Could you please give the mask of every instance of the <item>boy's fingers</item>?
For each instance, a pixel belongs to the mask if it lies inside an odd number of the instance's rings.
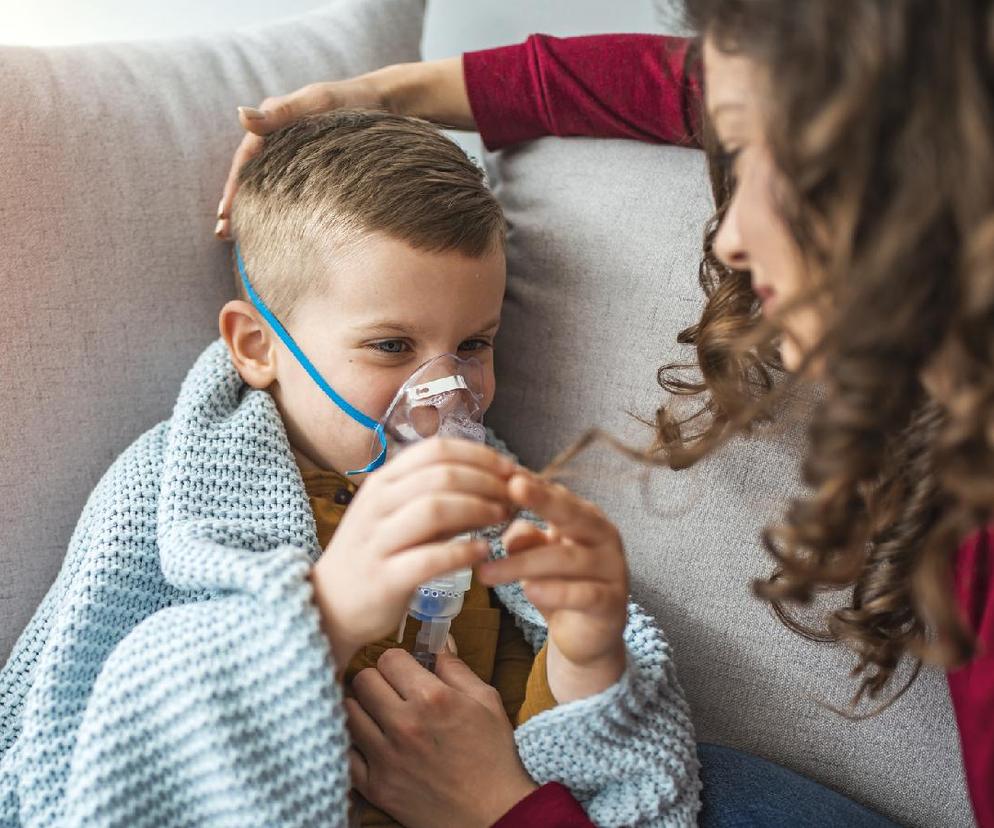
[[[518,468],[517,464],[508,457],[487,446],[465,439],[433,437],[408,448],[390,461],[377,473],[386,482],[398,479],[416,469],[432,464],[457,463],[474,466],[506,479]]]
[[[472,495],[484,500],[509,505],[506,480],[476,466],[462,463],[448,463],[430,464],[379,487],[377,502],[382,513],[393,512],[420,495],[445,492]]]
[[[598,543],[617,537],[617,530],[596,507],[573,493],[562,485],[542,480],[529,472],[522,470],[514,475],[509,482],[509,493],[515,504],[535,512],[550,523],[561,535],[581,542]]]
[[[458,542],[442,542],[420,546],[395,554],[384,563],[384,577],[389,579],[393,588],[404,593],[415,590],[419,584],[454,570],[474,566],[489,555],[489,547],[486,541],[480,540]]]
[[[586,546],[575,544],[555,544],[538,546],[507,558],[493,560],[480,564],[476,569],[482,583],[490,586],[520,580],[538,578],[587,579],[607,582],[616,574],[597,551]]]
[[[547,544],[549,540],[548,533],[529,521],[519,519],[514,521],[511,525],[502,535],[502,540],[505,550],[510,554],[514,554],[541,544]]]
[[[502,523],[510,515],[508,506],[472,495],[457,493],[430,493],[415,497],[379,521],[373,530],[372,540],[388,555],[417,545],[426,544],[450,538],[462,533]]]

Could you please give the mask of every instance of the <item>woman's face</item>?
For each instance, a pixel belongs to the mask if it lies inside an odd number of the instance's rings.
[[[760,66],[745,56],[721,52],[710,37],[704,39],[705,103],[723,153],[727,156],[734,182],[733,194],[715,240],[715,253],[724,264],[733,269],[751,272],[753,290],[762,303],[764,314],[771,315],[797,297],[809,284],[805,258],[777,208],[777,189],[783,182],[774,164],[765,135],[764,103],[768,82]],[[797,370],[805,352],[815,344],[821,332],[820,318],[814,307],[806,305],[784,315],[778,321],[784,332],[781,348],[784,365],[789,370]]]

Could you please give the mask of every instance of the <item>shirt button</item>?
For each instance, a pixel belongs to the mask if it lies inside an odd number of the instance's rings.
[[[334,502],[339,505],[348,505],[354,497],[352,493],[348,488],[342,487],[337,489],[334,495]]]

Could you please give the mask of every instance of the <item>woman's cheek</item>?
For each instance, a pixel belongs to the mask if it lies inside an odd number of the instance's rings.
[[[785,332],[782,339],[781,354],[785,367],[788,371],[795,372],[801,368],[808,353],[817,347],[823,333],[823,325],[821,315],[816,307],[802,307],[786,317],[783,326]],[[817,375],[820,371],[820,363],[808,370],[808,373]]]

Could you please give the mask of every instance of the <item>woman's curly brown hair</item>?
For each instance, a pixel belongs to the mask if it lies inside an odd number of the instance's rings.
[[[857,652],[860,683],[853,702],[880,695],[905,655],[953,666],[970,659],[975,646],[954,605],[951,562],[960,541],[992,518],[994,495],[994,23],[993,3],[968,0],[854,0],[845,3],[786,0],[687,0],[691,24],[723,50],[754,59],[770,79],[766,134],[774,160],[789,187],[781,208],[831,310],[816,354],[825,391],[812,417],[804,474],[811,493],[791,503],[783,524],[766,530],[765,543],[776,562],[774,575],[753,585],[792,629],[814,638],[844,641]],[[781,377],[774,332],[760,314],[747,273],[729,270],[714,255],[713,242],[732,183],[713,145],[709,153],[718,212],[707,228],[701,278],[707,301],[701,320],[679,336],[696,350],[695,374],[676,364],[660,368],[659,383],[670,392],[704,400],[696,415],[679,420],[666,406],[657,413],[657,447],[677,466],[687,465],[765,416],[799,376]],[[818,591],[852,589],[850,602],[830,614],[826,630],[813,630],[788,613],[787,604],[809,602]]]

